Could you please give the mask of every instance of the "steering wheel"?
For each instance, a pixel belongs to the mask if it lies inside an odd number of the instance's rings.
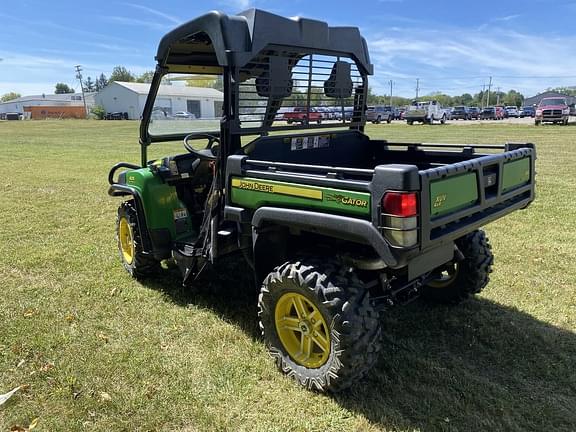
[[[215,161],[217,160],[220,141],[218,137],[208,134],[197,133],[193,133],[188,135],[184,139],[184,146],[187,151],[197,157],[201,160],[210,161]],[[204,138],[208,139],[208,143],[205,149],[200,150],[194,149],[189,141],[193,139],[197,139],[199,138]]]

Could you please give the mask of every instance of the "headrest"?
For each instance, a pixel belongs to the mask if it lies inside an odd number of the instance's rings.
[[[326,97],[339,98],[347,98],[352,95],[353,85],[351,77],[351,64],[343,61],[336,61],[333,66],[329,78],[324,83],[324,93]]]
[[[282,99],[291,96],[293,88],[293,81],[291,78],[291,69],[289,65],[289,59],[284,57],[269,57],[268,70],[264,72],[256,78],[256,83],[255,83],[258,96],[275,99]]]

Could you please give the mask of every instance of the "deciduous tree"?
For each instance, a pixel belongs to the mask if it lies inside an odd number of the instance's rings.
[[[64,94],[75,93],[75,90],[64,83],[57,83],[55,86],[55,94]]]
[[[18,93],[14,92],[10,92],[1,96],[0,99],[1,102],[7,102],[18,98],[22,96]]]

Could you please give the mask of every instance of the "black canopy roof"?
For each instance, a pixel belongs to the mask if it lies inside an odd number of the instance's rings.
[[[216,11],[205,14],[178,27],[164,36],[159,45],[156,58],[160,66],[166,67],[171,71],[213,73],[224,66],[244,66],[268,45],[276,45],[306,49],[335,55],[339,54],[351,57],[366,74],[373,74],[373,68],[370,61],[366,42],[356,27],[329,27],[325,22],[302,18],[287,18],[256,9],[251,9],[237,15],[231,16]],[[190,65],[202,67],[189,68]]]

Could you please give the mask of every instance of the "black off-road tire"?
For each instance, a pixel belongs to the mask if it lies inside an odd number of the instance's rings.
[[[494,259],[488,239],[484,231],[477,230],[461,238],[456,240],[456,244],[465,259],[457,262],[452,269],[454,272],[453,276],[444,281],[434,281],[424,287],[423,293],[423,297],[428,300],[439,303],[450,304],[457,304],[467,299],[472,295],[480,293],[489,283],[489,275],[492,271],[492,267]]]
[[[116,223],[116,237],[120,258],[123,266],[130,275],[137,279],[144,279],[158,273],[161,269],[160,262],[148,254],[144,253],[140,236],[140,232],[138,224],[137,213],[134,201],[130,200],[122,203],[118,209]],[[132,229],[132,241],[134,245],[134,253],[132,261],[128,263],[123,254],[120,239],[119,228],[120,230],[120,222],[124,217]]]
[[[258,301],[260,328],[270,353],[279,369],[304,387],[311,390],[336,392],[344,389],[361,380],[377,361],[381,345],[381,330],[379,318],[371,302],[368,290],[360,279],[347,267],[334,260],[312,258],[300,261],[287,262],[278,267],[266,277],[262,285]],[[279,337],[275,322],[275,312],[277,303],[281,296],[294,291],[310,300],[321,313],[329,329],[330,343],[329,357],[324,364],[316,368],[308,368],[296,362],[287,352]]]

